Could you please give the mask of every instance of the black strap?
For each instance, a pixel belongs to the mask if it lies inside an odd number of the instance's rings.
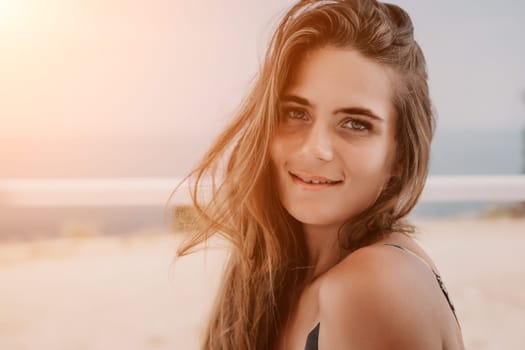
[[[312,329],[308,335],[306,341],[305,350],[318,350],[318,339],[319,335],[320,323],[318,323],[314,329]]]
[[[418,258],[429,267],[429,268],[433,273],[439,285],[439,286],[443,293],[455,318],[459,326],[459,321],[456,314],[456,310],[451,299],[443,281],[441,277],[425,260],[415,253],[410,250],[405,248],[405,247],[395,244],[389,244],[387,243],[383,245],[391,246],[395,247],[412,254]]]

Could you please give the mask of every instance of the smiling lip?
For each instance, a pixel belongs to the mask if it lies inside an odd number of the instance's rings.
[[[302,172],[293,172],[295,173],[290,172],[289,171],[290,175],[297,177],[301,179],[305,179],[310,180],[327,182],[338,183],[343,181],[337,180],[333,180],[328,178],[312,175]]]
[[[300,186],[302,188],[309,191],[315,191],[335,186],[339,185],[343,181],[339,181],[325,184],[314,184],[305,182],[300,178],[292,173],[289,173],[291,177],[293,182]],[[325,180],[316,180],[319,181],[327,181]]]

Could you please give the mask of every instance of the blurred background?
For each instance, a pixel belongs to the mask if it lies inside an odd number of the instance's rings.
[[[291,0],[166,1],[162,0],[0,0],[0,349],[194,349],[207,311],[223,255],[219,250],[172,261],[181,234],[173,234],[166,225],[164,205],[175,186],[197,161],[229,119],[245,93],[261,62],[269,37]],[[391,1],[406,9],[414,21],[416,38],[422,47],[428,62],[431,93],[439,117],[432,151],[431,176],[505,176],[500,183],[525,172],[525,3],[508,0],[422,1]],[[525,301],[525,260],[517,249],[525,243],[524,197],[522,184],[514,189],[518,196],[442,201],[423,200],[413,212],[413,220],[422,227],[421,242],[440,265],[462,321],[467,349],[525,349]],[[124,191],[140,193],[139,199],[113,201],[111,197]],[[75,202],[75,190],[87,198]]]

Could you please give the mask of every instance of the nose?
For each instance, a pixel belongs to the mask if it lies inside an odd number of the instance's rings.
[[[303,142],[301,149],[303,156],[307,158],[312,157],[328,162],[334,159],[334,153],[331,136],[327,126],[325,126],[320,123],[315,123],[310,129]]]

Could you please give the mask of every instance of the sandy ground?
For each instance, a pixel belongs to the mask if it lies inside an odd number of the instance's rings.
[[[196,254],[174,262],[173,258],[179,237],[158,232],[144,233],[132,236],[115,237],[68,238],[20,243],[0,243],[0,349],[18,350],[35,349],[41,350],[146,349],[197,349],[204,318],[210,306],[220,275],[224,254],[219,250]],[[525,220],[465,220],[420,222],[423,232],[418,240],[433,258],[441,272],[456,306],[462,326],[467,349],[525,349],[525,232]]]

